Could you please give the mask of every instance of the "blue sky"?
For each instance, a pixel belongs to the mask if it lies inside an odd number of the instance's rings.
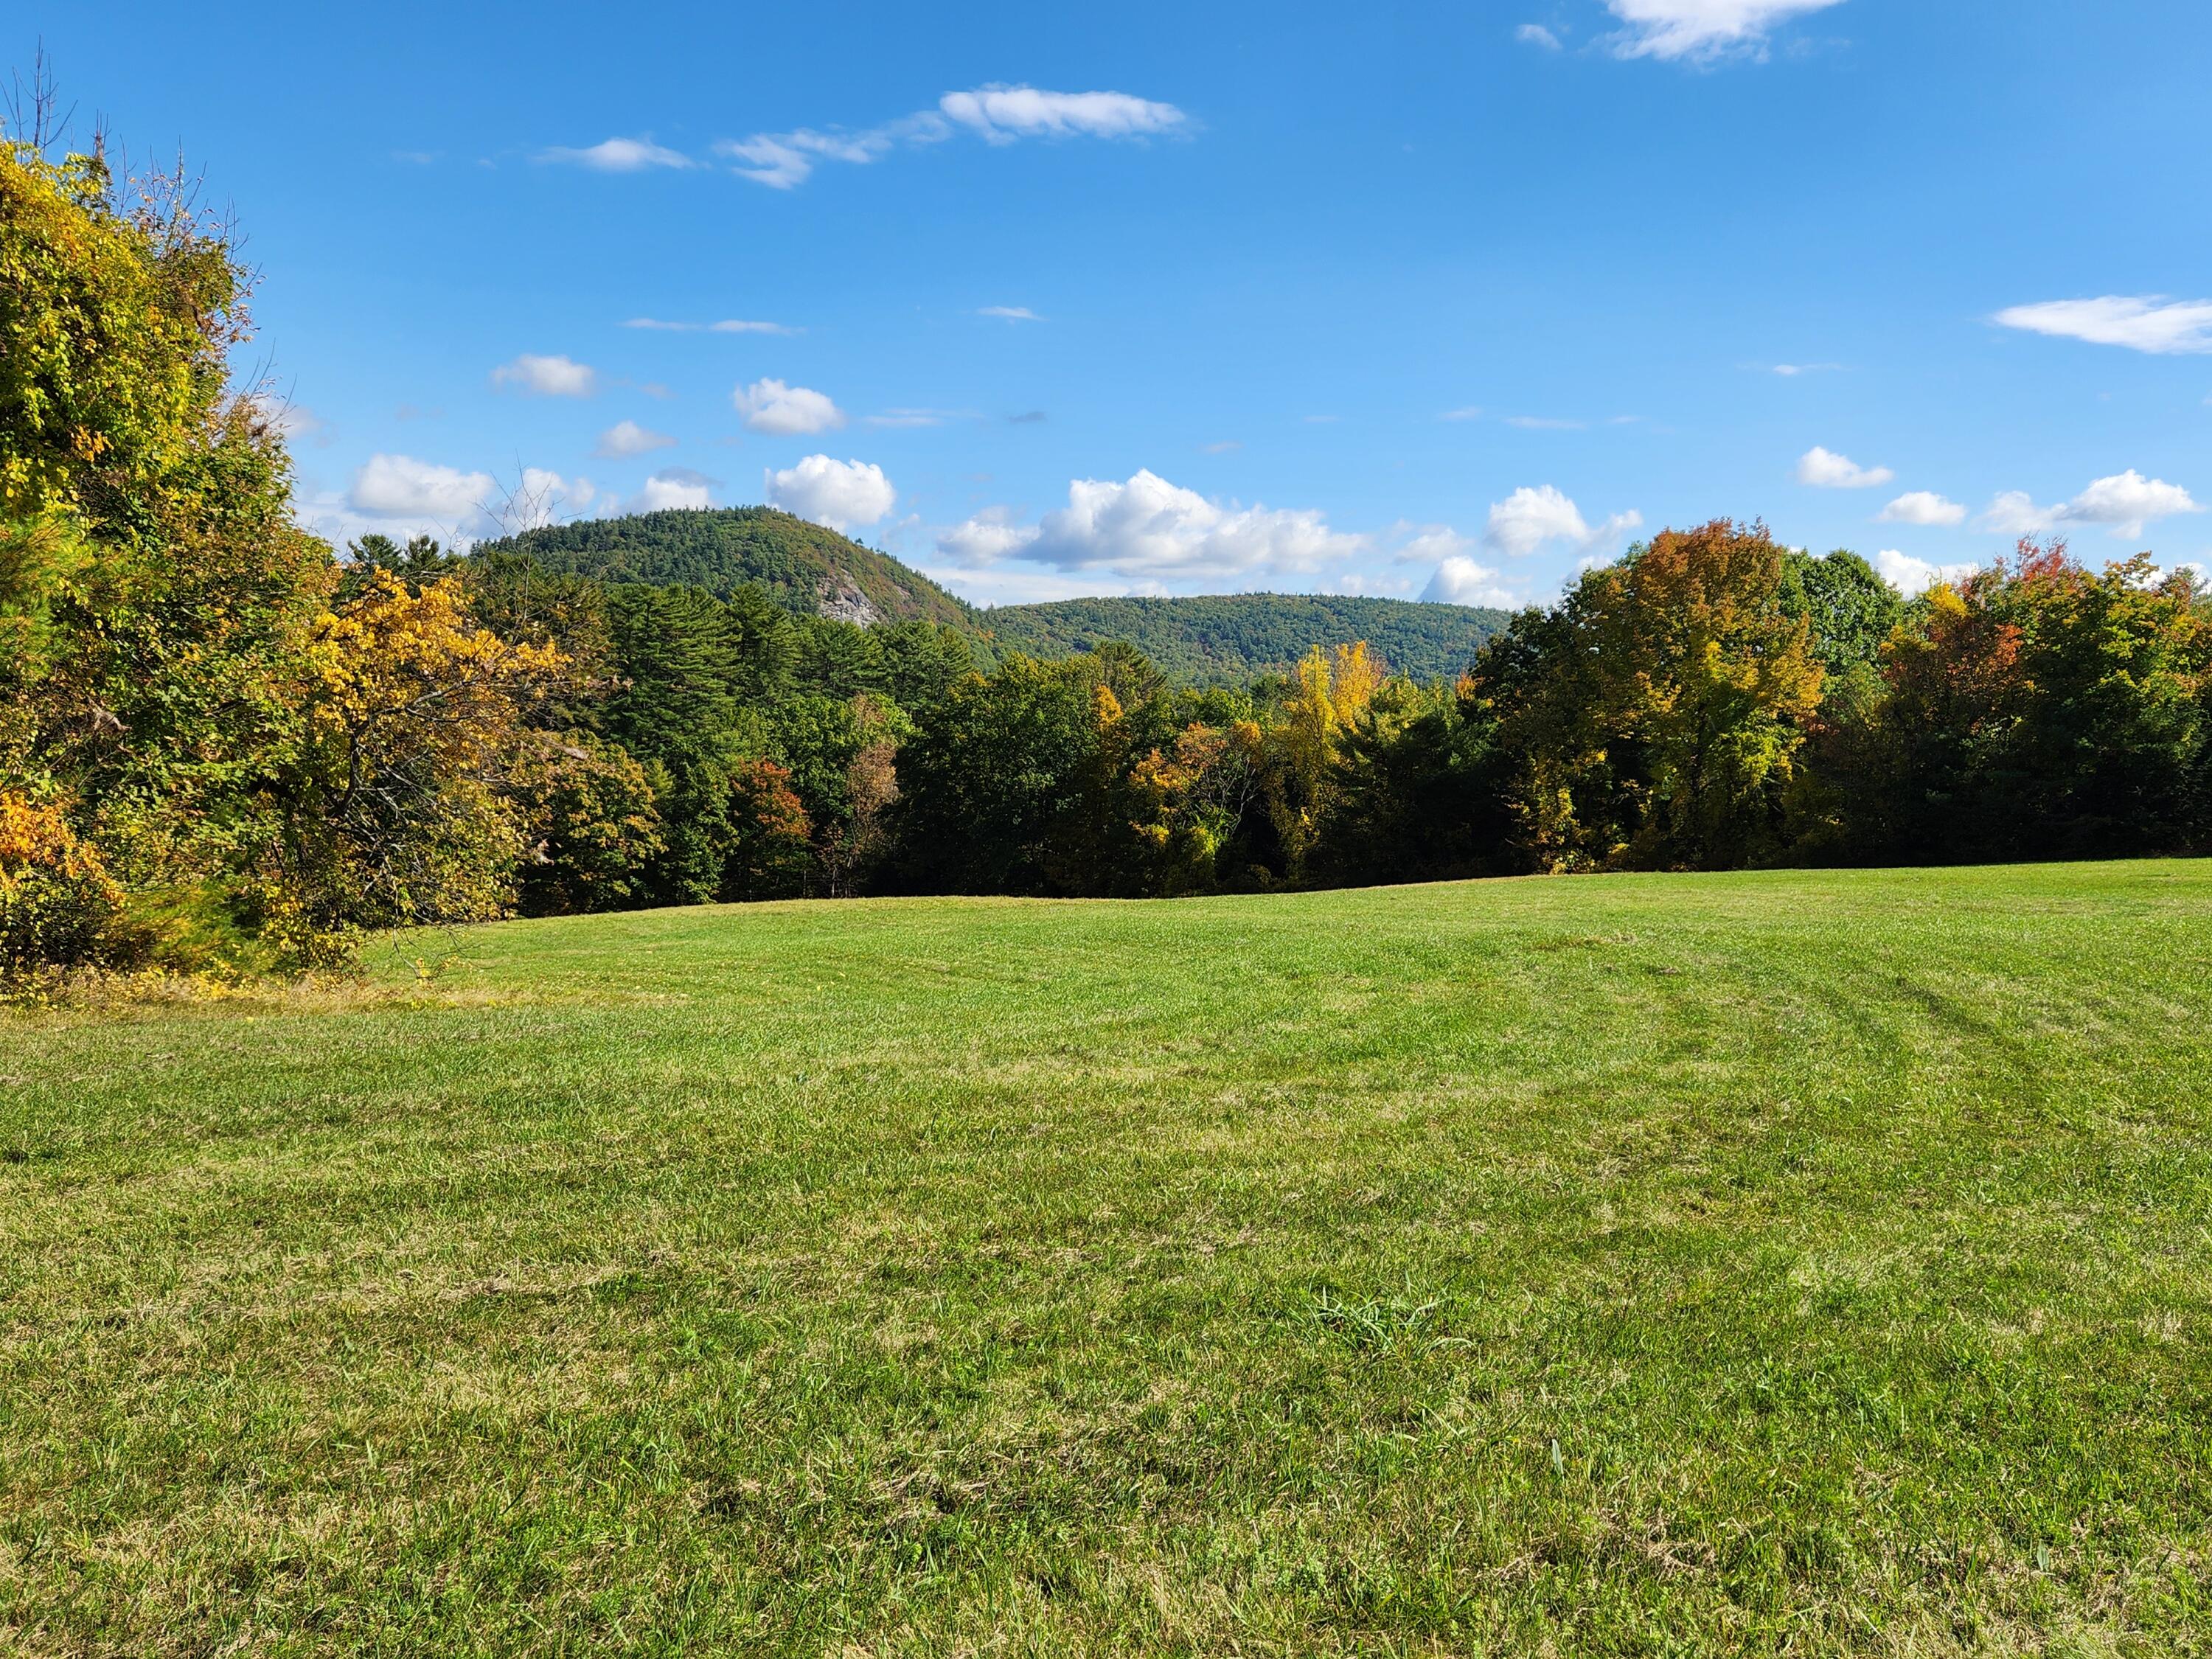
[[[167,4],[33,5],[3,27],[18,66],[43,42],[82,126],[98,114],[133,158],[186,155],[236,211],[263,276],[247,372],[290,402],[303,514],[327,532],[483,534],[495,520],[774,500],[896,553],[981,603],[1097,592],[1279,588],[1520,602],[1662,525],[1760,516],[1790,543],[1861,550],[1908,586],[2050,530],[2094,562],[2150,547],[2168,564],[2208,558],[2212,500],[2211,15],[2199,1],[1467,0],[1456,4],[813,5],[230,7],[221,20]]]

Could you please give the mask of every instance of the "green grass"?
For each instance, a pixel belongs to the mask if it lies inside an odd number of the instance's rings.
[[[42,1654],[2197,1653],[2212,1642],[2212,863],[1579,879],[1151,904],[927,901],[700,909],[511,925],[398,943],[359,993],[5,1018],[0,1037],[0,1650]],[[418,984],[406,951],[461,957]]]

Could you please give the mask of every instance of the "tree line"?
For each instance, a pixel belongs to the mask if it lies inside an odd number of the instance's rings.
[[[791,613],[766,592],[602,581],[498,550],[471,556],[364,536],[343,556],[293,522],[289,458],[268,403],[234,387],[228,363],[248,333],[245,278],[227,236],[173,179],[125,188],[95,155],[52,159],[19,143],[0,155],[0,974],[15,979],[82,965],[241,974],[332,963],[368,928],[723,900],[938,892],[1150,896],[1528,872],[2081,857],[2202,850],[2212,838],[2212,602],[2191,574],[2160,574],[2147,556],[2091,571],[2057,543],[2035,544],[1907,603],[1852,553],[1809,556],[1729,520],[1657,534],[1497,634],[1455,683],[1417,683],[1353,640],[1239,688],[1177,689],[1133,646],[979,665],[961,632],[926,620],[869,627]]]

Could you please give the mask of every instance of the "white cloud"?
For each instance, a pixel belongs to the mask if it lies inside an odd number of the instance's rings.
[[[1200,446],[1200,453],[1210,455],[1218,455],[1240,451],[1243,447],[1241,441],[1228,440],[1212,442]]]
[[[2145,478],[2131,468],[2125,472],[2096,480],[2069,502],[2050,507],[2038,506],[2026,491],[2006,491],[1994,498],[1979,521],[1983,528],[1996,533],[2015,535],[2034,534],[2068,524],[2111,525],[2114,537],[2126,538],[2140,535],[2147,524],[2159,520],[2204,511],[2184,488],[2154,478]]]
[[[1873,562],[1878,574],[1907,599],[1916,597],[1937,582],[1956,583],[1972,574],[1977,567],[1972,563],[1936,564],[1907,556],[1895,550],[1883,550],[1876,553]]]
[[[471,520],[496,492],[495,482],[488,472],[463,471],[398,454],[377,453],[358,469],[347,495],[347,504],[356,512],[374,518],[425,520],[455,526]]]
[[[713,480],[688,468],[669,468],[653,474],[627,505],[631,513],[649,513],[678,508],[694,509],[711,507]]]
[[[1571,419],[1522,416],[1507,416],[1506,424],[1518,428],[1532,430],[1586,430],[1586,422]]]
[[[1808,374],[1839,371],[1843,365],[1831,362],[1805,364],[1779,363],[1771,366],[1771,372],[1778,376],[1792,378]]]
[[[1066,507],[1047,513],[1035,527],[1017,525],[1005,508],[991,508],[939,536],[938,546],[946,556],[972,564],[1015,556],[1062,570],[1108,570],[1123,577],[1158,581],[1234,578],[1268,573],[1310,572],[1332,561],[1370,551],[1369,538],[1332,531],[1321,513],[1218,503],[1143,469],[1126,481],[1072,480]]]
[[[305,439],[327,445],[331,441],[328,423],[306,406],[271,392],[253,392],[249,398],[256,419],[290,445]]]
[[[1420,596],[1424,601],[1497,608],[1515,608],[1520,600],[1501,581],[1499,573],[1462,555],[1443,558]]]
[[[1024,557],[1063,569],[1107,568],[1123,575],[1164,580],[1232,577],[1262,572],[1310,571],[1330,561],[1367,550],[1366,538],[1333,532],[1319,512],[1224,506],[1143,470],[1124,483],[1095,480],[1071,481],[1068,505],[1044,515]]]
[[[865,165],[877,161],[903,142],[934,142],[946,136],[942,122],[927,114],[854,133],[802,129],[782,134],[758,134],[742,140],[722,141],[715,145],[716,152],[740,164],[733,169],[741,175],[773,188],[788,190],[808,178],[819,161],[834,161]]]
[[[804,129],[718,142],[715,152],[732,161],[738,174],[772,188],[788,190],[806,180],[821,161],[868,165],[903,146],[940,143],[963,129],[996,145],[1029,137],[1139,137],[1186,129],[1188,118],[1176,107],[1117,92],[1061,93],[1021,86],[994,86],[944,94],[938,107],[861,131]]]
[[[678,440],[672,436],[651,430],[629,419],[625,419],[599,434],[594,453],[601,458],[617,459],[634,457],[677,445]]]
[[[555,147],[541,151],[538,161],[573,164],[604,173],[633,173],[654,168],[685,168],[694,165],[690,158],[645,139],[615,137],[585,149]]]
[[[1837,489],[1872,488],[1892,481],[1895,475],[1887,466],[1863,468],[1844,456],[1816,446],[1800,459],[1796,470],[1797,482],[1808,486]]]
[[[2212,300],[2174,301],[2164,295],[2111,296],[2017,306],[1997,313],[1993,320],[2006,327],[2160,355],[2212,353]]]
[[[1402,564],[1432,564],[1467,553],[1474,544],[1447,525],[1417,525],[1402,521],[1392,527],[1392,534],[1407,538],[1392,553],[1393,562]]]
[[[1585,553],[1642,525],[1641,514],[1633,511],[1615,514],[1595,528],[1586,522],[1574,501],[1549,484],[1536,488],[1521,487],[1504,501],[1491,505],[1483,539],[1486,545],[1515,557],[1528,556],[1554,543],[1565,543]]]
[[[1877,521],[1927,526],[1954,526],[1962,523],[1967,513],[1964,506],[1949,501],[1936,492],[1909,491],[1889,502],[1877,516]]]
[[[972,91],[946,94],[938,106],[946,118],[978,133],[992,144],[1009,143],[1020,137],[1086,136],[1108,138],[1141,137],[1174,131],[1186,125],[1187,118],[1176,106],[1117,92],[1060,93],[1027,87],[992,84]]]
[[[1626,27],[1611,40],[1614,52],[1623,58],[1648,58],[1706,64],[1733,56],[1764,58],[1768,33],[1781,23],[1839,4],[1842,0],[1607,0],[1609,9]]]
[[[1553,31],[1544,26],[1534,23],[1525,23],[1519,26],[1515,32],[1515,39],[1522,43],[1535,46],[1546,50],[1556,52],[1561,49],[1561,43]]]
[[[938,537],[937,550],[969,570],[991,565],[1007,556],[1018,555],[1036,539],[1036,527],[1018,524],[1010,508],[992,506]]]
[[[791,468],[763,473],[769,502],[796,515],[824,525],[842,533],[878,522],[892,510],[897,495],[879,465],[853,460],[840,462],[821,453],[807,457]]]
[[[979,308],[976,314],[1011,321],[1043,321],[1040,315],[1029,307],[994,305]]]
[[[781,380],[763,379],[732,392],[732,403],[749,428],[762,433],[783,435],[814,434],[843,427],[846,416],[826,394],[802,386],[790,386]]]
[[[580,477],[570,479],[548,469],[525,467],[517,488],[489,514],[501,531],[510,532],[543,526],[572,517],[590,506],[599,494],[589,480]]]
[[[597,372],[563,356],[523,354],[492,371],[491,380],[495,386],[512,386],[530,395],[586,398],[594,394],[598,387]]]
[[[1468,422],[1480,419],[1484,411],[1478,406],[1463,406],[1442,412],[1437,418],[1446,422]]]
[[[671,320],[639,317],[625,320],[620,326],[630,329],[677,332],[708,331],[733,334],[795,335],[802,331],[771,322],[732,319],[708,322]]]

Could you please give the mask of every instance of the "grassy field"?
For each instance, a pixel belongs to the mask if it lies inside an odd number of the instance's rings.
[[[500,926],[387,947],[362,990],[0,1018],[0,1650],[13,1654],[2195,1653],[2212,1643],[2212,863],[2008,870],[1585,878],[1146,904],[929,901],[701,909]]]

